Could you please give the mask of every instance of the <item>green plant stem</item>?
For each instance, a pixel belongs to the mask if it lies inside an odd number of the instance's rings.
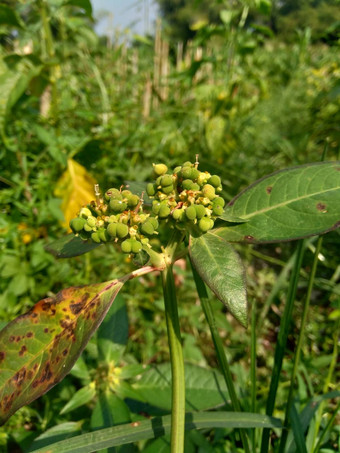
[[[182,239],[181,233],[176,232],[170,241],[165,251],[166,267],[161,273],[162,279],[166,319],[169,345],[172,376],[172,401],[171,424],[171,453],[184,453],[185,414],[185,384],[184,363],[181,339],[175,286],[172,266],[173,260],[176,250]]]
[[[274,364],[266,408],[266,415],[272,415],[274,409],[276,397],[280,376],[285,349],[292,317],[293,308],[298,284],[300,269],[301,268],[305,245],[304,241],[300,240],[298,243],[296,259],[291,276],[290,281],[287,298],[283,315],[281,321],[280,328],[275,351]],[[270,430],[266,429],[263,432],[261,447],[261,453],[267,453],[268,451]]]
[[[250,372],[251,382],[251,412],[254,413],[256,412],[256,340],[257,342],[256,333],[256,302],[254,298],[252,305],[251,320],[251,368]],[[256,439],[255,433],[255,427],[251,432],[251,439],[252,443],[253,451],[255,451]]]
[[[318,261],[318,257],[321,249],[323,237],[319,237],[317,242],[309,280],[307,290],[303,311],[299,333],[297,346],[295,352],[292,373],[291,373],[289,393],[286,405],[285,417],[284,426],[287,429],[283,430],[282,435],[280,441],[279,449],[279,453],[283,453],[284,451],[288,435],[288,429],[291,408],[293,401],[295,381],[300,360],[302,346],[304,338],[305,330],[310,303],[311,295],[314,283],[315,277]]]
[[[198,274],[193,264],[191,263],[194,278],[197,290],[202,306],[205,315],[209,325],[217,356],[221,370],[223,374],[229,393],[233,409],[236,412],[240,412],[241,409],[234,385],[232,375],[219,333],[217,327],[212,307],[207,292],[206,288],[204,283]],[[240,435],[244,450],[246,453],[250,453],[247,436],[244,430],[240,430]]]

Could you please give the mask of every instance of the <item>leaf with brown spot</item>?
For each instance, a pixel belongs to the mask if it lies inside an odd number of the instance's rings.
[[[41,300],[27,313],[18,317],[7,325],[0,333],[0,424],[4,423],[15,411],[39,397],[64,378],[72,367],[92,335],[100,324],[125,281],[132,276],[128,276],[121,279],[103,283],[81,287],[72,287],[61,291],[54,297]]]

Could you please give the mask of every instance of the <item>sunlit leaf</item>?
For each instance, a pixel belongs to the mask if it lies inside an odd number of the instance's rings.
[[[90,338],[101,322],[116,296],[123,285],[123,279],[81,287],[72,287],[61,291],[54,297],[41,300],[27,313],[18,317],[7,325],[0,333],[0,423],[4,423],[12,414],[22,406],[29,403],[43,394],[60,381],[70,370]]]
[[[54,194],[63,200],[62,203],[61,208],[64,214],[65,220],[64,226],[68,227],[70,220],[75,217],[82,206],[87,204],[94,199],[94,187],[95,181],[83,166],[72,159],[69,159],[67,169],[58,181],[55,188]]]
[[[216,295],[227,307],[236,319],[243,325],[247,326],[247,303],[245,279],[245,272],[241,261],[237,253],[231,245],[222,237],[215,235],[215,230],[214,230],[198,238],[191,238],[189,251],[193,263],[197,271],[203,280]]]
[[[221,218],[228,221],[232,217],[238,217],[246,221],[245,223],[215,229],[215,233],[227,241],[268,242],[291,240],[324,233],[340,226],[340,161],[309,164],[276,172],[257,181],[234,198],[227,206]]]

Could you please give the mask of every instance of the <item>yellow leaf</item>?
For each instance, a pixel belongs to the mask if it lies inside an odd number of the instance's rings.
[[[67,169],[58,181],[54,191],[55,196],[62,199],[62,203],[61,208],[64,215],[65,221],[63,224],[65,227],[69,227],[69,221],[77,215],[81,207],[87,204],[94,199],[94,187],[95,181],[83,166],[72,159],[69,159]]]

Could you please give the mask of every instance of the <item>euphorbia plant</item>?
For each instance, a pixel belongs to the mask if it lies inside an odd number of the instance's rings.
[[[216,328],[204,284],[208,286],[243,326],[247,326],[248,310],[243,266],[231,242],[261,243],[296,239],[318,234],[337,228],[340,223],[340,162],[328,162],[311,164],[280,171],[259,180],[239,194],[224,208],[224,201],[220,194],[222,189],[220,177],[201,170],[197,158],[195,163],[187,162],[171,171],[165,164],[153,165],[154,182],[146,185],[146,194],[139,195],[132,192],[131,187],[111,188],[102,196],[96,186],[96,199],[82,208],[70,225],[74,233],[48,247],[57,257],[69,257],[83,254],[102,244],[115,243],[123,253],[140,258],[144,265],[119,279],[94,285],[64,289],[54,297],[42,300],[27,313],[19,317],[6,326],[0,334],[0,386],[2,397],[0,404],[0,418],[3,423],[19,408],[43,394],[62,379],[72,367],[93,333],[97,329],[124,283],[129,280],[151,272],[159,271],[162,281],[172,373],[172,406],[171,423],[164,417],[153,424],[148,422],[95,432],[91,438],[81,436],[62,445],[49,446],[48,451],[78,451],[75,447],[92,451],[119,444],[124,436],[126,443],[167,433],[171,424],[171,452],[179,453],[183,451],[185,429],[219,426],[245,428],[257,427],[268,428],[281,426],[278,420],[271,418],[277,385],[274,379],[266,417],[258,414],[241,414],[231,375]],[[234,413],[192,413],[185,415],[184,366],[175,286],[173,275],[173,263],[188,252],[192,263],[195,280],[204,311],[210,326],[219,361],[227,384]],[[241,439],[245,451],[250,451],[246,432],[241,430]],[[284,350],[286,328],[280,338],[280,348]],[[282,360],[276,360],[276,372],[280,373]],[[284,318],[289,325],[291,312]],[[266,440],[261,451],[266,451]]]

